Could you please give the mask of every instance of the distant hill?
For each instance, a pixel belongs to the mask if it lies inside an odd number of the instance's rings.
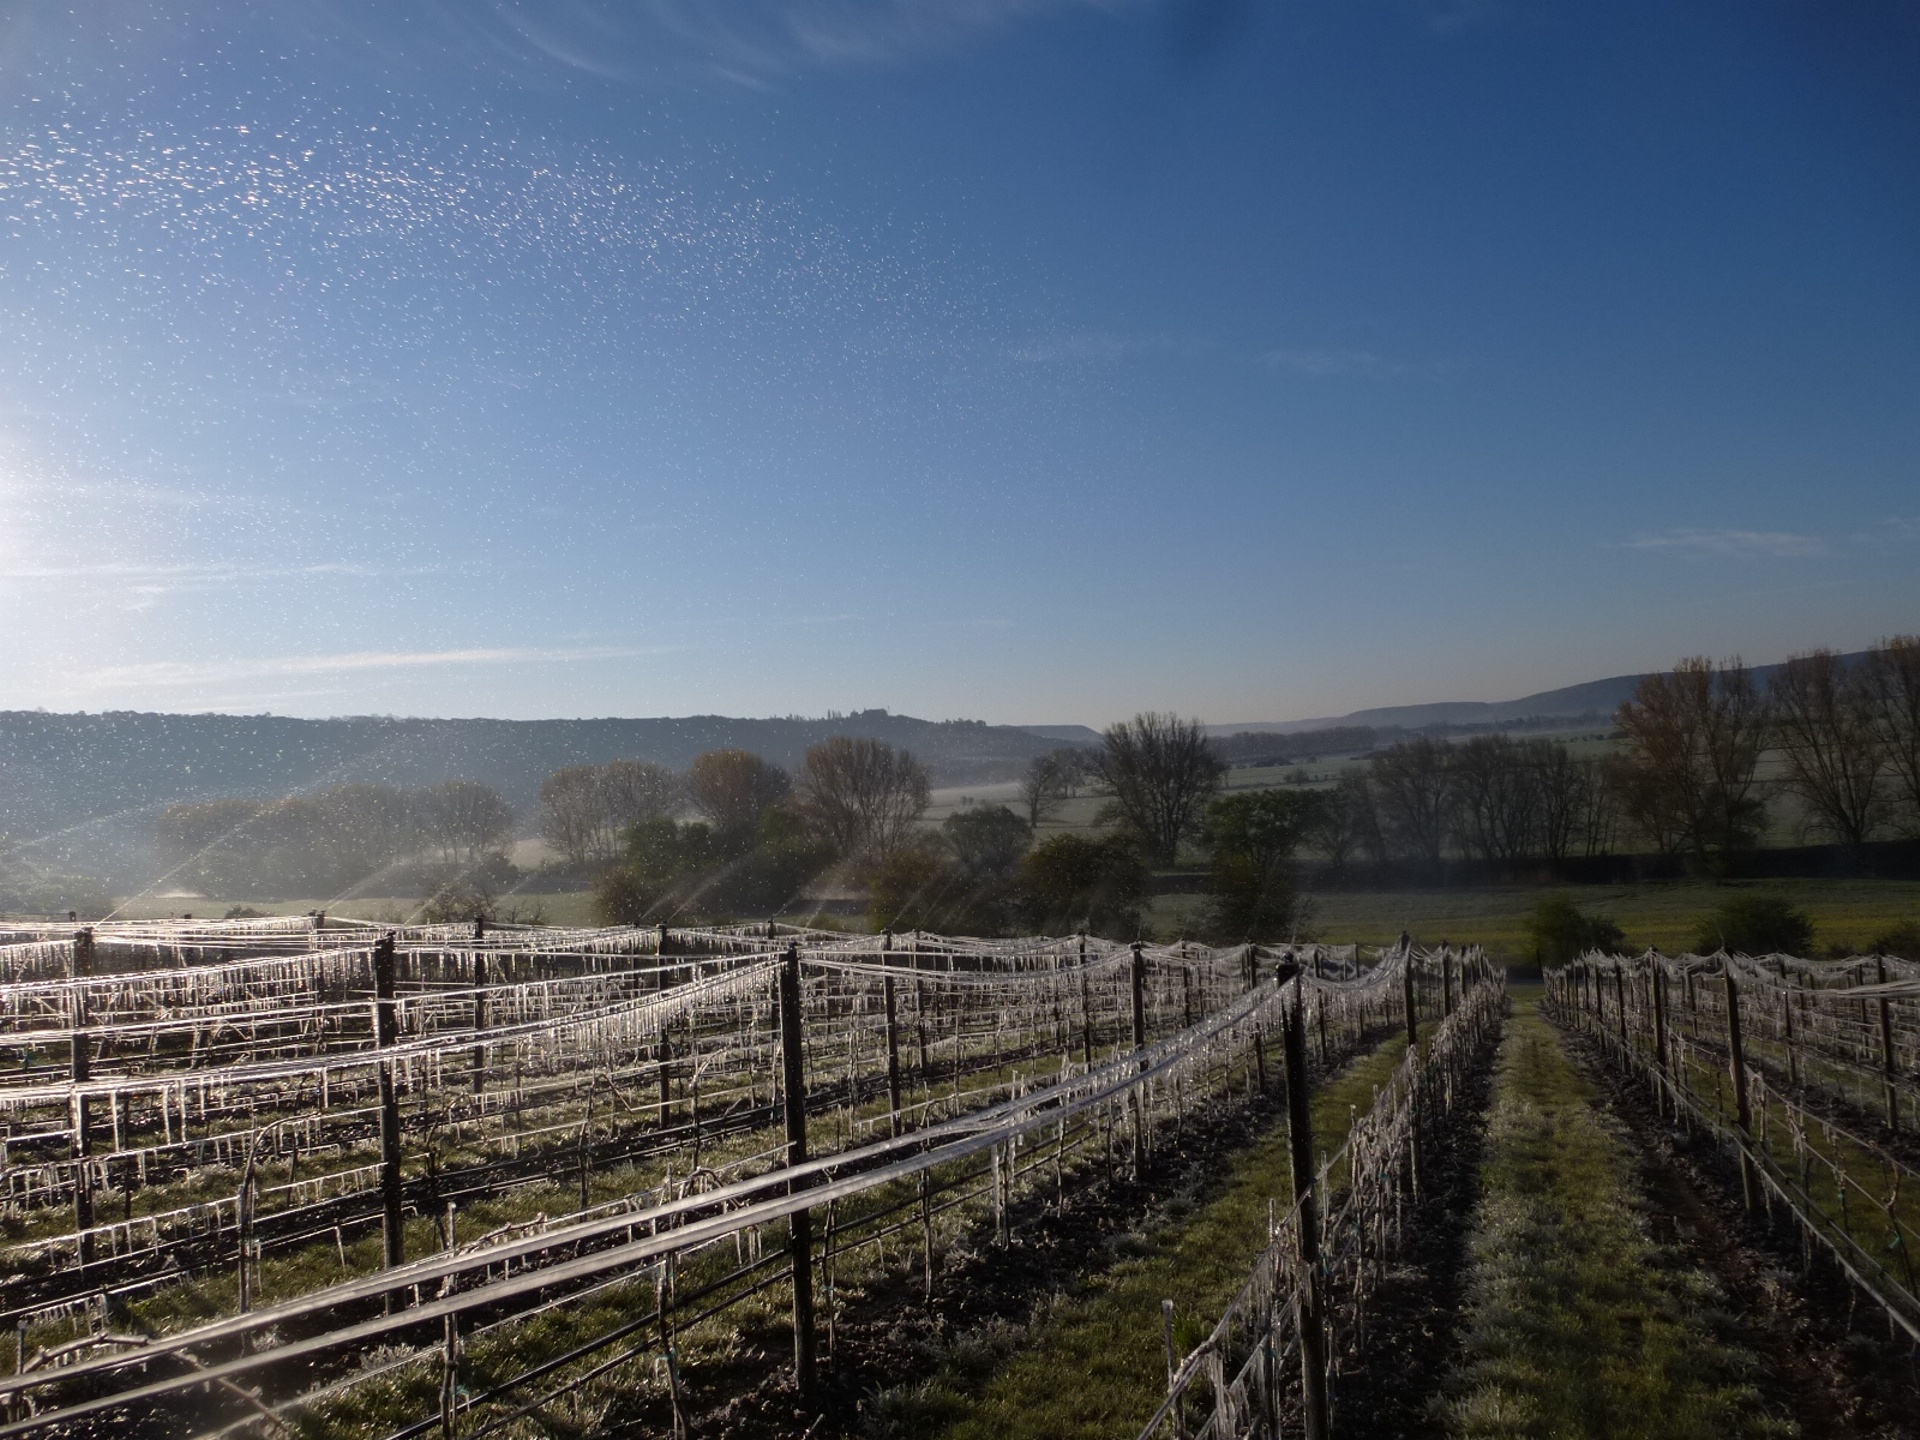
[[[909,749],[926,764],[936,784],[982,783],[1015,777],[1031,758],[1058,743],[1019,728],[972,721],[932,722],[875,710],[833,719],[745,719],[722,717],[516,721],[361,717],[320,720],[211,714],[0,712],[0,833],[28,842],[41,860],[92,873],[125,876],[141,872],[151,817],[169,802],[233,797],[267,798],[358,780],[422,786],[458,776],[492,784],[514,806],[529,834],[541,780],[563,765],[638,757],[681,769],[704,750],[725,746],[746,747],[792,770],[808,747],[836,733],[875,738]]]
[[[1340,716],[1278,722],[1249,722],[1208,726],[1210,734],[1225,735],[1241,732],[1293,733],[1342,726],[1415,729],[1437,725],[1500,725],[1530,720],[1609,721],[1618,707],[1632,696],[1643,675],[1634,674],[1595,680],[1502,702],[1456,701],[1367,709]],[[1750,667],[1756,683],[1764,687],[1781,667],[1775,664]],[[1865,651],[1841,657],[1851,664],[1863,659]]]
[[[1019,727],[1028,733],[1050,741],[1058,745],[1095,745],[1101,742],[1101,732],[1087,725],[1033,725]]]

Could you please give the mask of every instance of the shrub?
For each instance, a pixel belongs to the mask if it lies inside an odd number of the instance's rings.
[[[1001,876],[976,874],[932,844],[902,848],[883,859],[872,872],[869,917],[874,929],[920,929],[985,936],[1008,934],[1016,927],[1018,912],[1012,883]]]
[[[1213,898],[1207,926],[1213,938],[1227,942],[1282,938],[1290,935],[1297,915],[1298,893],[1292,855],[1320,807],[1318,796],[1269,790],[1220,798],[1208,805],[1205,837],[1213,852],[1210,881]]]
[[[1565,963],[1590,950],[1617,951],[1625,946],[1624,934],[1611,917],[1586,915],[1568,896],[1557,895],[1540,899],[1526,927],[1538,961],[1543,964]]]
[[[1123,835],[1097,840],[1071,833],[1052,837],[1027,852],[1020,865],[1015,887],[1022,916],[1033,930],[1058,934],[1081,927],[1114,938],[1131,938],[1139,933],[1142,906],[1148,891],[1148,871],[1133,841]]]
[[[644,886],[633,870],[623,867],[602,872],[594,882],[592,909],[596,922],[605,925],[642,925],[652,921],[652,908],[658,894]]]
[[[1028,846],[1032,832],[1027,822],[1004,805],[963,809],[947,817],[942,825],[942,836],[964,873],[973,880],[1006,880],[1013,874]]]
[[[1734,894],[1701,922],[1694,945],[1701,954],[1718,950],[1755,955],[1774,953],[1805,955],[1812,951],[1814,927],[1810,917],[1782,896],[1762,891]]]
[[[705,822],[679,823],[665,816],[641,822],[629,828],[626,863],[597,877],[594,889],[594,912],[602,924],[631,924],[774,913],[788,904],[831,860],[831,851],[810,839],[778,806],[764,813],[759,823],[760,844],[743,854],[729,854],[730,847]]]
[[[960,879],[946,858],[926,845],[899,848],[880,860],[873,870],[870,885],[869,915],[875,929],[945,929],[940,921],[941,909]]]
[[[1911,920],[1897,924],[1872,940],[1866,948],[1868,953],[1920,962],[1920,925]]]

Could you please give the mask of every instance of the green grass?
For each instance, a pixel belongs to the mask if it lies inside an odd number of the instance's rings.
[[[1163,1297],[1175,1301],[1177,1345],[1183,1353],[1203,1338],[1241,1285],[1266,1241],[1270,1198],[1285,1209],[1291,1202],[1285,1121],[1270,1126],[1233,1164],[1220,1191],[1204,1203],[1175,1199],[1157,1229],[1115,1237],[1114,1250],[1122,1258],[1072,1296],[1059,1296],[1044,1306],[1024,1335],[1018,1326],[1002,1325],[954,1341],[936,1378],[880,1397],[874,1429],[904,1436],[946,1435],[955,1440],[1057,1440],[1136,1433],[1165,1395],[1165,1358],[1161,1311]],[[1394,1040],[1362,1058],[1314,1098],[1315,1130],[1323,1156],[1342,1144],[1356,1106],[1365,1109],[1404,1053],[1404,1040]]]
[[[1793,1435],[1794,1426],[1765,1416],[1750,1380],[1756,1362],[1713,1333],[1724,1300],[1710,1277],[1655,1246],[1649,1237],[1626,1146],[1594,1105],[1595,1096],[1536,1009],[1533,995],[1520,995],[1502,1047],[1472,1248],[1469,1360],[1446,1407],[1449,1432],[1463,1440],[1614,1440],[1696,1440]]]
[[[1671,954],[1691,948],[1699,922],[1734,892],[1751,888],[1782,894],[1813,916],[1817,945],[1823,950],[1834,942],[1858,948],[1896,923],[1920,918],[1920,881],[1794,879],[1719,885],[1703,882],[1667,882],[1622,886],[1514,887],[1388,891],[1321,892],[1311,895],[1309,921],[1302,931],[1333,943],[1390,944],[1404,928],[1425,944],[1443,939],[1485,945],[1497,957],[1512,961],[1532,958],[1524,926],[1540,898],[1565,892],[1586,912],[1610,916],[1621,926],[1633,951],[1656,947]],[[1184,902],[1194,897],[1161,897]]]

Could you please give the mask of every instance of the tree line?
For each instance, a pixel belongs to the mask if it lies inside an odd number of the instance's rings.
[[[1377,866],[1437,870],[1446,858],[1474,859],[1499,867],[1558,866],[1571,859],[1632,849],[1691,860],[1709,872],[1766,840],[1788,799],[1800,838],[1827,840],[1855,850],[1874,839],[1920,837],[1920,637],[1885,640],[1852,664],[1824,648],[1789,658],[1763,688],[1739,660],[1684,659],[1669,672],[1645,676],[1614,718],[1620,745],[1605,757],[1581,757],[1557,740],[1488,734],[1453,744],[1419,735],[1378,751],[1308,803],[1301,839],[1339,873],[1357,856]]]
[[[509,867],[505,852],[513,836],[514,813],[494,789],[474,780],[455,779],[425,788],[353,783],[270,801],[234,799],[168,805],[155,817],[154,836],[158,857],[172,883],[211,894],[257,896],[332,896],[379,879],[394,893],[443,883],[452,875],[469,875],[478,884]]]

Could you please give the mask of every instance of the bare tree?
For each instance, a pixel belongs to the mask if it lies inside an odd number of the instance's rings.
[[[671,814],[679,803],[682,793],[679,778],[667,767],[654,762],[620,758],[600,767],[599,780],[603,823],[607,833],[604,843],[610,858],[624,851],[626,833],[632,825]]]
[[[1162,865],[1174,863],[1181,840],[1198,830],[1206,802],[1218,787],[1225,768],[1208,743],[1203,725],[1198,719],[1184,720],[1170,713],[1147,712],[1108,727],[1093,763],[1094,771],[1124,823],[1144,840],[1151,860]]]
[[[1377,828],[1365,775],[1356,769],[1344,772],[1332,790],[1314,793],[1315,805],[1307,826],[1306,838],[1327,860],[1333,873],[1343,873],[1354,851],[1365,846],[1368,834]]]
[[[405,855],[418,843],[415,808],[404,791],[380,784],[359,783],[335,787],[312,797],[319,813],[321,842],[333,873],[358,879],[371,876]]]
[[[469,865],[503,848],[512,835],[513,816],[510,807],[490,786],[468,779],[452,779],[429,788],[423,793],[421,811],[425,836],[450,861]]]
[[[550,774],[540,785],[541,808],[539,834],[575,866],[585,866],[598,858],[603,829],[602,798],[597,767],[589,764],[567,766]]]
[[[1880,820],[1888,747],[1875,722],[1874,698],[1864,667],[1851,672],[1835,652],[1824,648],[1788,658],[1769,686],[1775,739],[1784,763],[1783,785],[1805,803],[1814,823],[1852,849],[1861,846]]]
[[[671,814],[680,796],[679,780],[669,768],[650,761],[623,759],[601,765],[583,764],[565,767],[549,775],[541,787],[540,836],[578,866],[613,863],[625,853],[627,834],[633,825]]]
[[[1865,667],[1865,684],[1875,729],[1885,750],[1889,771],[1899,803],[1901,826],[1910,833],[1920,834],[1920,635],[1894,636],[1869,650]]]
[[[740,749],[724,748],[707,752],[695,758],[687,775],[687,791],[693,806],[721,835],[732,841],[753,835],[764,812],[790,794],[793,782],[785,771],[756,754]]]
[[[1071,750],[1056,750],[1033,757],[1021,779],[1018,793],[1026,813],[1029,829],[1036,829],[1045,820],[1056,814],[1075,789],[1078,781],[1078,758]]]
[[[1617,802],[1605,764],[1596,758],[1576,756],[1564,742],[1540,737],[1523,742],[1524,753],[1535,778],[1537,790],[1536,839],[1540,852],[1557,866],[1577,854],[1591,856],[1611,852],[1617,821]]]
[[[1422,734],[1376,753],[1369,761],[1370,779],[1385,830],[1389,831],[1416,857],[1435,867],[1439,866],[1451,818],[1451,747]]]
[[[1455,825],[1461,837],[1463,851],[1478,853],[1489,861],[1519,861],[1531,852],[1537,827],[1540,784],[1529,754],[1520,743],[1505,734],[1477,735],[1455,748],[1450,760]]]
[[[1615,722],[1626,733],[1627,747],[1622,775],[1625,802],[1639,829],[1658,845],[1685,846],[1701,857],[1753,844],[1765,827],[1766,810],[1755,772],[1770,729],[1766,707],[1739,658],[1717,668],[1702,656],[1682,660],[1671,673],[1643,676],[1633,699],[1620,706]]]
[[[930,804],[930,784],[925,770],[911,754],[870,738],[834,736],[807,751],[796,782],[801,812],[814,833],[845,855],[868,859],[882,857],[898,847]]]
[[[1613,853],[1623,815],[1614,769],[1604,758],[1582,758],[1577,763],[1584,776],[1580,792],[1579,836],[1583,853],[1589,857]]]
[[[1586,789],[1593,771],[1576,758],[1564,743],[1538,737],[1521,743],[1523,760],[1533,778],[1536,807],[1535,839],[1542,854],[1557,866],[1568,858],[1579,835],[1586,805]]]

